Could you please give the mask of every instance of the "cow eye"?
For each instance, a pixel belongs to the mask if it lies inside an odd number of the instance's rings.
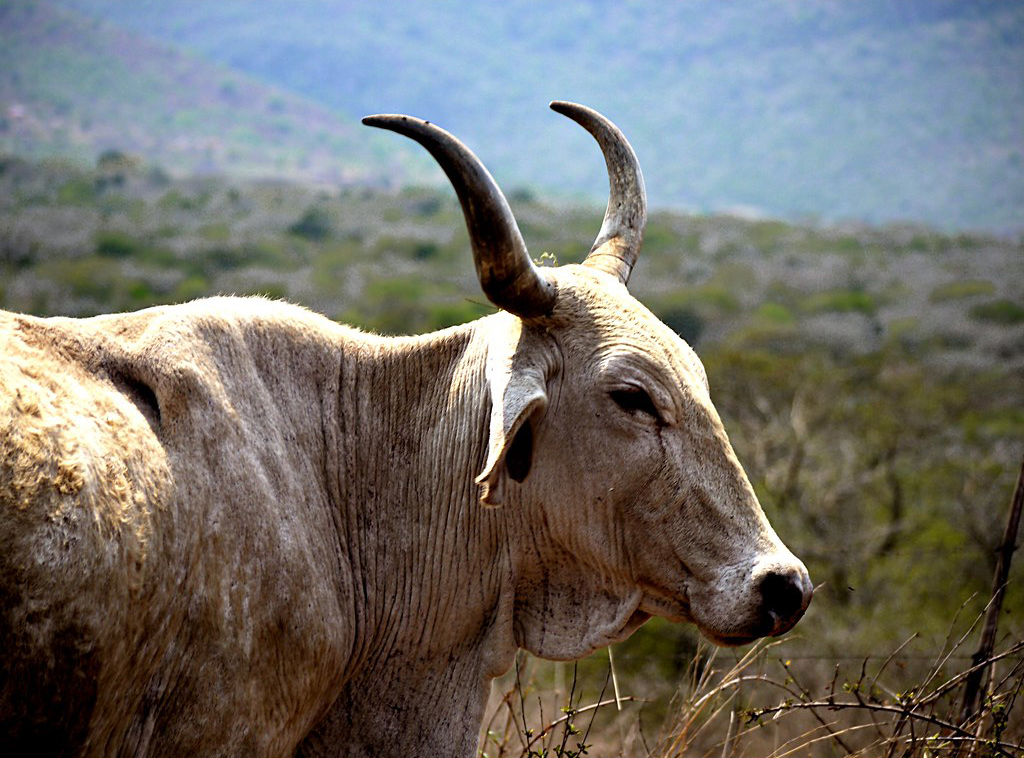
[[[649,394],[641,388],[637,387],[610,390],[610,396],[615,403],[626,412],[632,414],[643,413],[660,422],[661,418]]]

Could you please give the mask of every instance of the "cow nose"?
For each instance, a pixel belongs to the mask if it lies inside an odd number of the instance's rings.
[[[811,598],[812,588],[805,573],[795,569],[783,570],[776,569],[768,572],[760,581],[759,590],[761,594],[763,611],[771,618],[772,634],[777,635],[789,630],[802,615]]]

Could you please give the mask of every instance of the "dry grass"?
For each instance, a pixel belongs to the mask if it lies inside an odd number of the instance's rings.
[[[1004,640],[997,651],[981,663],[956,669],[950,664],[962,659],[982,617],[966,627],[955,620],[943,645],[926,664],[904,653],[910,639],[877,664],[867,660],[854,665],[811,658],[797,661],[776,656],[778,642],[762,641],[740,655],[709,646],[701,647],[655,736],[646,735],[641,697],[613,695],[611,665],[598,697],[582,697],[572,664],[564,664],[568,686],[551,681],[551,666],[524,655],[517,661],[515,675],[492,704],[481,753],[489,758],[576,758],[581,755],[718,758],[812,756],[861,756],[865,758],[971,758],[1024,755],[1024,709],[1018,697],[1024,687],[1024,640]],[[982,668],[990,672],[979,708],[974,713],[962,714],[965,684],[971,672]]]

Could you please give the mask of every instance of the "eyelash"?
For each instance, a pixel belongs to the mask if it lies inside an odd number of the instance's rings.
[[[644,413],[661,424],[662,420],[649,394],[641,388],[611,390],[609,394],[611,399],[623,410],[631,414]]]

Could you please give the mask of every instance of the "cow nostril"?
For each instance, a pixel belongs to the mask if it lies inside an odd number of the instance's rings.
[[[772,616],[775,622],[784,622],[790,620],[802,610],[804,602],[804,591],[802,579],[799,574],[795,572],[779,573],[771,572],[760,582],[760,590],[765,610]]]

